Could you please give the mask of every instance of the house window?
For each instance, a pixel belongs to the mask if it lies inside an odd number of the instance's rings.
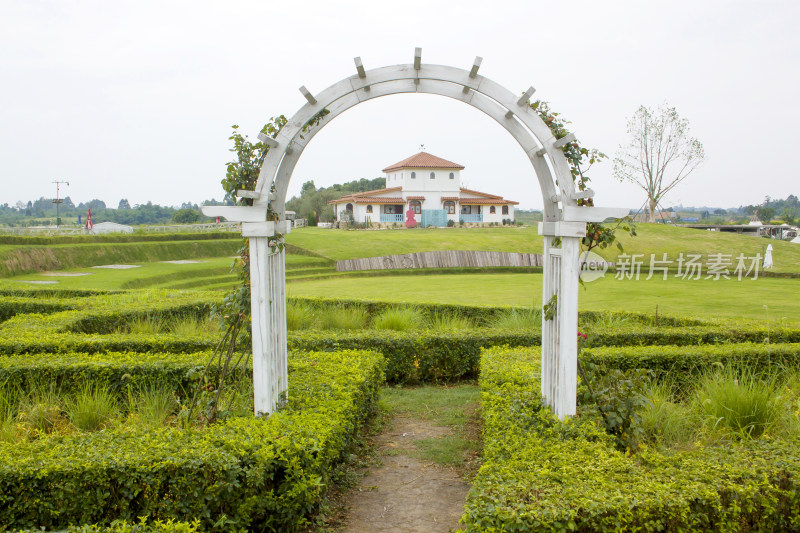
[[[411,172],[411,179],[415,179],[416,178],[416,174],[415,172]]]
[[[445,202],[444,203],[444,207],[448,214],[455,214],[455,202],[451,201],[447,201]]]
[[[490,214],[494,214],[496,213],[496,209],[495,206],[490,206]]]
[[[416,214],[421,214],[421,202],[417,200],[413,200],[409,202],[409,207],[414,210],[415,215]]]
[[[471,207],[473,206],[467,205],[462,205],[461,208],[461,214],[471,214]]]
[[[369,213],[373,213],[373,206],[371,205],[367,205],[366,208],[366,212]]]
[[[383,213],[387,214],[402,214],[403,212],[403,205],[384,205]]]
[[[449,174],[449,179],[452,179],[450,180],[454,179],[454,173],[452,172],[450,173]]]
[[[506,204],[505,206],[502,206],[502,214],[504,215],[508,215],[509,213],[509,208]]]
[[[349,203],[345,205],[345,210],[348,211],[352,212],[353,210],[353,204]]]
[[[431,172],[430,175],[430,179],[435,179],[435,172]]]

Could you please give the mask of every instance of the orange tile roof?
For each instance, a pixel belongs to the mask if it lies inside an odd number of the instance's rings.
[[[460,199],[460,197],[441,197],[441,200],[444,201],[459,201]]]
[[[501,196],[493,195],[490,194],[468,189],[462,187],[460,190],[463,193],[469,193],[479,195],[487,198],[491,198],[498,199],[502,198]]]
[[[407,168],[431,168],[454,169],[460,170],[465,168],[464,166],[438,157],[426,152],[421,152],[383,169],[383,172],[387,173],[391,171]]]
[[[406,199],[409,200],[425,200],[425,197],[423,196],[407,196]]]
[[[508,204],[517,205],[520,203],[515,201],[506,200],[502,198],[461,198],[459,202],[463,205],[506,205]]]
[[[356,198],[352,200],[353,203],[360,204],[404,204],[405,202],[402,197],[368,197],[364,198]]]
[[[374,190],[362,192],[352,193],[341,197],[341,198],[332,200],[327,202],[329,204],[345,203],[349,201],[353,201],[357,199],[365,196],[370,197],[373,195],[381,194],[391,192],[400,191],[401,187],[396,187]]]

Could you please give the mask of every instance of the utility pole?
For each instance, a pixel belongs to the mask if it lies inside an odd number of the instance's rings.
[[[56,227],[58,230],[60,220],[59,213],[59,204],[63,203],[63,199],[60,199],[60,185],[65,183],[68,187],[70,182],[66,181],[55,180],[55,181],[51,182],[57,185],[57,192],[56,199],[53,200],[53,202],[56,206],[56,215],[57,213],[56,222]]]

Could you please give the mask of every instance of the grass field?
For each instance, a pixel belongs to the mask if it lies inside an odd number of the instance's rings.
[[[231,266],[234,260],[230,255],[223,257],[203,257],[190,259],[198,262],[181,264],[161,262],[125,263],[138,265],[138,268],[120,269],[112,269],[87,267],[49,273],[36,273],[26,274],[0,280],[0,286],[21,287],[39,285],[39,282],[50,282],[43,286],[62,289],[96,289],[109,290],[147,288],[176,289],[206,289],[210,288],[231,289],[237,282],[237,276],[231,273]],[[328,261],[315,257],[286,255],[287,276],[300,275],[331,269]],[[64,273],[86,275],[70,276],[48,275]]]
[[[407,230],[361,231],[342,231],[309,227],[294,231],[287,238],[287,242],[315,252],[334,260],[439,250],[467,250],[542,253],[543,241],[534,226],[524,227],[466,228],[439,228]],[[741,253],[749,257],[759,253],[763,254],[767,244],[773,244],[774,272],[800,272],[800,245],[786,242],[725,233],[712,232],[654,224],[641,224],[637,227],[638,237],[620,235],[620,240],[627,254],[644,254],[647,262],[651,254],[656,254],[658,260],[664,252],[671,259],[675,259],[681,254],[701,254],[705,257],[709,254],[731,254],[734,258]],[[617,247],[597,251],[608,260],[615,260],[619,252]]]
[[[675,316],[780,322],[795,326],[800,325],[800,279],[761,278],[754,280],[704,280],[692,281],[670,278],[665,281],[658,278],[620,281],[608,277],[586,284],[579,294],[581,310],[606,310],[654,313],[657,305],[660,314]],[[319,297],[404,302],[480,305],[539,306],[541,302],[542,274],[465,274],[454,275],[359,278],[337,278],[288,284],[288,296]]]

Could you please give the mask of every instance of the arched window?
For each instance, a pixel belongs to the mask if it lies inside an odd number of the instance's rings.
[[[446,210],[447,214],[455,214],[455,202],[451,201],[445,201],[443,205],[445,210]]]
[[[490,214],[494,214],[496,213],[496,209],[495,206],[490,206]]]
[[[430,179],[435,179],[435,172],[431,172],[430,175]]]
[[[416,177],[416,173],[412,171],[411,174],[411,179],[415,179]]]
[[[345,205],[345,210],[348,211],[352,212],[353,210],[353,204],[349,203]]]
[[[502,206],[502,214],[504,215],[508,215],[509,213],[509,208],[507,205],[503,205],[505,206]]]
[[[409,202],[409,207],[414,210],[415,215],[416,214],[421,214],[421,202],[417,200],[413,200]]]
[[[369,213],[373,213],[373,206],[371,205],[367,205],[366,208],[366,212]]]
[[[450,180],[454,179],[454,173],[452,172],[450,173],[449,174],[449,179],[452,179]]]

